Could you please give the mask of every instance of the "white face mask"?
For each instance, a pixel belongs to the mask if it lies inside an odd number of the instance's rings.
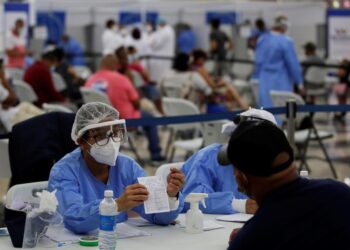
[[[102,164],[106,164],[109,166],[114,166],[116,162],[117,157],[119,153],[120,146],[121,142],[115,142],[110,138],[109,137],[109,141],[105,146],[100,146],[95,143],[96,144],[91,145],[90,151],[90,155],[98,162]],[[108,140],[108,139],[106,139],[104,140]]]

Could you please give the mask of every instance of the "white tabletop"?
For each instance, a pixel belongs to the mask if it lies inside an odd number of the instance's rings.
[[[140,227],[141,230],[151,233],[153,236],[137,237],[135,238],[121,239],[117,241],[117,250],[139,250],[141,249],[146,250],[150,249],[155,250],[165,250],[163,249],[172,250],[214,250],[218,249],[223,250],[228,247],[228,239],[232,229],[242,227],[244,224],[231,222],[215,221],[219,224],[223,225],[224,228],[208,231],[198,234],[192,234],[186,233],[184,228],[179,228],[171,225],[167,226],[158,226]],[[12,245],[11,241],[9,237],[0,237],[0,250],[15,249]],[[71,244],[58,248],[61,249],[82,249],[83,247],[77,244]],[[216,215],[205,215],[205,219],[211,219],[215,220]],[[89,249],[98,249],[98,247],[89,247]],[[48,249],[38,247],[34,249]]]

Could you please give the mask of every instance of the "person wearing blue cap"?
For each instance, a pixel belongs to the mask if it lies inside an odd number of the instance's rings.
[[[287,19],[283,16],[281,16],[276,18],[272,32],[260,36],[257,42],[255,58],[255,72],[253,78],[258,81],[258,105],[265,108],[273,106],[272,100],[270,96],[270,91],[273,90],[293,92],[294,82],[298,87],[301,95],[304,93],[302,74],[302,70],[295,51],[292,39],[284,34],[287,31],[288,25]]]
[[[308,249],[344,249],[349,245],[350,225],[350,188],[343,183],[328,179],[312,180],[300,177],[295,164],[293,151],[283,131],[269,121],[258,118],[251,117],[247,119],[241,119],[231,136],[226,152],[227,157],[235,167],[234,173],[239,189],[249,197],[255,199],[258,204],[259,208],[253,217],[241,228],[232,232],[228,250],[264,249],[285,250]]]

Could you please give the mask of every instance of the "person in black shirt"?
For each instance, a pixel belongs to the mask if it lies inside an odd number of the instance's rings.
[[[240,121],[231,136],[227,149],[227,156],[235,168],[235,176],[240,191],[245,193],[251,198],[257,201],[259,208],[255,215],[239,230],[234,230],[231,235],[228,250],[242,250],[265,249],[275,250],[330,249],[345,249],[349,248],[350,224],[350,188],[344,184],[330,179],[316,180],[311,180],[299,177],[296,168],[293,156],[293,151],[286,138],[283,131],[270,122],[262,119],[251,118],[247,120]]]
[[[226,33],[221,30],[220,29],[220,21],[218,18],[214,18],[211,20],[211,24],[210,43],[210,53],[213,58],[216,62],[216,67],[215,72],[216,76],[220,76],[224,74],[225,72],[226,64],[225,60],[226,60],[227,49],[233,49],[234,45],[232,41],[227,35]]]

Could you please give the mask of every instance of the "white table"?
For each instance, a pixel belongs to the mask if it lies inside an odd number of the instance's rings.
[[[158,226],[140,227],[139,229],[146,231],[152,234],[152,236],[138,237],[135,238],[121,239],[117,241],[117,250],[159,250],[205,250],[225,250],[228,246],[228,239],[232,229],[242,227],[244,224],[237,223],[217,221],[217,223],[223,225],[224,228],[204,232],[200,234],[190,234],[186,233],[184,228],[179,228],[171,225],[163,227],[164,226]],[[9,237],[0,237],[0,250],[15,249],[12,245],[11,241]],[[57,249],[82,249],[83,247],[77,244],[70,244]],[[216,215],[205,215],[205,219],[211,219],[215,220]],[[85,249],[98,249],[98,247],[85,247]],[[34,248],[37,249],[48,249],[46,248]]]

